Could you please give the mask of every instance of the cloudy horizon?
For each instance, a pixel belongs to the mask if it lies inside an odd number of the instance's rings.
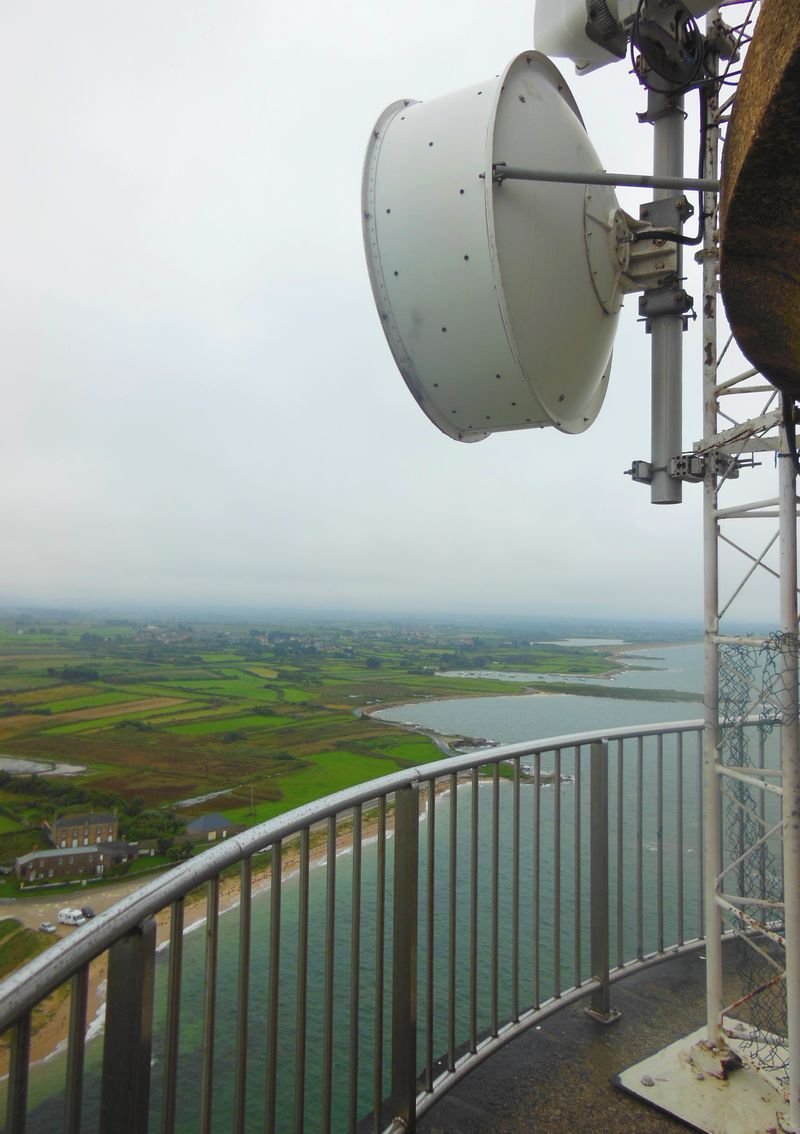
[[[623,474],[633,459],[649,455],[649,346],[631,296],[621,319],[608,395],[596,425],[572,438],[551,429],[498,435],[476,445],[459,445],[440,434],[417,408],[395,368],[375,313],[361,245],[360,179],[367,138],[383,107],[400,97],[430,98],[495,74],[532,40],[532,4],[515,1],[498,8],[488,0],[393,7],[357,0],[339,12],[315,1],[280,9],[272,0],[129,5],[11,1],[3,18],[0,131],[5,161],[0,312],[8,425],[2,455],[4,552],[0,569],[0,600],[4,605],[113,606],[138,605],[465,612],[702,619],[701,486],[687,485],[679,507],[653,507],[647,489]],[[581,79],[560,62],[606,169],[649,172],[651,131],[635,121],[645,97],[623,62]],[[696,323],[685,338],[686,448],[701,435],[700,342]],[[757,578],[748,586],[738,613],[760,621],[772,619],[773,595]],[[687,255],[688,291],[700,296],[697,268]],[[619,197],[632,212],[647,194],[628,192]],[[689,117],[686,162],[694,162],[695,129]]]

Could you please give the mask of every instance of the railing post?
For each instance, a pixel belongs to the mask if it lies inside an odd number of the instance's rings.
[[[27,1116],[28,1079],[29,1073],[31,1036],[31,1011],[25,1013],[17,1020],[12,1033],[7,1095],[6,1120],[8,1134],[24,1134]]]
[[[138,1134],[147,1129],[149,1099],[156,933],[155,919],[149,918],[113,945],[109,949],[108,982],[102,1080],[100,1129],[118,1134]]]
[[[590,900],[591,932],[591,965],[593,978],[600,981],[600,987],[593,992],[590,1006],[586,1010],[587,1015],[602,1023],[614,1023],[621,1014],[610,1005],[609,888],[608,797],[608,745],[606,741],[595,741],[590,746]]]
[[[391,1101],[393,1118],[400,1120],[408,1132],[415,1129],[416,1091],[417,962],[419,797],[417,787],[399,789],[395,794],[392,1001],[392,1046]]]

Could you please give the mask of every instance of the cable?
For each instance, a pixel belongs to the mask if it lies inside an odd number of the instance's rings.
[[[692,237],[670,230],[646,230],[633,234],[634,242],[641,240],[662,240],[686,246],[696,246],[702,243],[704,235],[704,223],[706,216],[703,207],[703,191],[698,191],[699,206],[698,211],[698,233]],[[698,161],[698,177],[702,178],[704,170],[704,159],[705,138],[708,125],[707,103],[704,94],[704,88],[713,85],[714,80],[707,80],[696,86],[699,97],[699,127],[700,141]]]
[[[699,235],[692,237],[686,235],[672,230],[658,230],[653,229],[637,231],[633,235],[633,241],[636,242],[646,240],[661,240],[667,242],[679,244],[683,246],[695,246],[701,243],[703,238],[702,229]]]

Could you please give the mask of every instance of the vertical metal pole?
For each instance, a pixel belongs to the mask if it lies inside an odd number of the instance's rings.
[[[609,889],[608,795],[608,745],[604,740],[590,744],[590,857],[591,965],[593,978],[601,982],[600,987],[593,992],[590,1007],[585,1010],[591,1018],[608,1024],[619,1018],[620,1013],[610,1006]]]
[[[704,565],[704,698],[703,765],[703,883],[706,949],[706,996],[707,1040],[716,1045],[724,1042],[721,1015],[723,1004],[722,969],[722,917],[716,898],[718,880],[722,871],[722,816],[721,785],[716,768],[720,755],[719,699],[719,554],[717,508],[717,476],[709,460],[704,476],[703,531]],[[703,352],[703,436],[708,440],[717,433],[717,294],[718,252],[716,231],[717,203],[713,194],[704,194],[702,270],[703,293],[702,320]],[[703,165],[704,176],[717,177],[719,136],[717,91],[709,85],[700,96],[706,99],[706,130]],[[716,72],[716,57],[711,55],[707,64],[710,71]]]
[[[283,881],[282,842],[278,841],[273,845],[271,855],[270,882],[269,972],[268,983],[267,1044],[265,1106],[265,1119],[264,1134],[274,1134],[276,1128],[277,1082],[279,1058],[278,1037],[280,1014],[281,932],[282,886]]]
[[[219,875],[208,880],[206,888],[205,961],[203,1007],[203,1046],[200,1088],[200,1110],[199,1129],[202,1134],[211,1134],[214,1086],[214,1053],[216,1024],[218,952],[219,944]]]
[[[562,991],[561,980],[561,836],[562,832],[561,821],[561,749],[556,749],[554,755],[554,771],[553,790],[554,794],[553,817],[553,827],[554,831],[552,876],[553,880],[553,907],[552,911],[553,929],[552,945],[553,967],[553,995],[560,996]]]
[[[573,983],[576,988],[580,985],[582,977],[582,899],[581,844],[582,819],[581,811],[582,765],[582,755],[580,746],[576,746],[574,752],[573,835],[574,888],[573,893]]]
[[[654,504],[680,504],[682,497],[682,482],[668,474],[669,459],[680,454],[682,447],[682,337],[684,326],[684,315],[670,313],[657,315],[648,321],[651,334],[651,458],[652,467],[651,500]],[[647,116],[654,126],[653,157],[654,176],[683,177],[684,114],[682,97],[649,91]],[[655,190],[654,200],[667,199],[675,195],[673,190]],[[676,287],[681,287],[681,258],[679,245]]]
[[[395,797],[395,823],[393,923],[392,1056],[392,1115],[403,1122],[406,1130],[412,1133],[415,1128],[416,1104],[417,940],[418,866],[418,839],[419,807],[417,787],[409,787],[397,791]]]
[[[781,754],[783,778],[783,820],[785,929],[786,939],[785,981],[787,1002],[787,1041],[789,1061],[789,1120],[791,1130],[800,1131],[800,957],[798,950],[800,943],[800,729],[798,723],[798,695],[797,500],[795,472],[785,441],[779,465],[780,505],[780,596],[782,645],[780,662],[782,675],[780,695],[781,721]]]
[[[663,793],[663,735],[657,736],[656,775],[657,779],[656,786],[656,885],[657,907],[657,950],[661,953],[664,949],[664,870]]]
[[[683,944],[685,939],[684,916],[684,804],[683,767],[683,734],[679,733],[676,739],[676,866],[677,887],[676,885],[678,943]]]
[[[478,927],[479,833],[479,775],[476,767],[471,773],[470,807],[470,924],[469,947],[469,1036],[470,1052],[476,1052],[478,1042]],[[455,975],[452,988],[451,1039],[449,1047],[449,1069],[454,1070],[456,1056],[455,1039],[455,1008],[457,993]],[[456,890],[457,872],[454,859],[452,879],[453,889],[453,913],[454,919],[457,906]],[[453,952],[454,974],[457,953],[454,945]]]
[[[360,803],[353,808],[353,856],[352,879],[351,933],[350,1001],[349,1008],[350,1036],[348,1073],[349,1077],[348,1092],[349,1096],[348,1129],[355,1130],[357,1126],[359,1069],[360,1038],[359,1023],[361,954],[362,888],[362,808]],[[433,783],[429,794],[433,797]]]
[[[436,905],[436,811],[435,780],[430,780],[428,787],[427,807],[428,829],[426,875],[426,940],[425,947],[426,969],[425,1013],[425,1090],[433,1090],[434,1068],[435,977]]]
[[[85,1056],[85,1040],[87,1028],[87,1013],[89,978],[89,965],[85,964],[75,973],[72,980],[65,1098],[64,1111],[64,1134],[80,1134]]]
[[[645,951],[644,936],[644,832],[643,814],[644,784],[643,739],[640,735],[636,740],[636,832],[635,846],[636,850],[636,915],[637,959],[643,959]]]
[[[167,1007],[164,1044],[163,1092],[161,1134],[174,1134],[176,1115],[181,995],[183,959],[184,901],[181,897],[171,905],[171,914],[167,992]]]
[[[520,941],[520,796],[521,777],[520,757],[514,760],[513,775],[512,847],[512,958],[511,962],[512,972],[512,1019],[515,1023],[519,1018],[520,984],[520,967],[519,963]]]
[[[617,965],[622,966],[625,958],[625,907],[626,879],[624,845],[625,820],[624,791],[624,742],[620,739],[616,741],[617,747],[616,776],[616,797],[617,801],[616,814],[616,863],[617,915]]]
[[[535,752],[534,758],[533,854],[532,858],[533,892],[532,904],[533,984],[533,1006],[538,1009],[541,1002],[541,856],[541,752]]]
[[[25,1134],[27,1111],[28,1085],[32,1023],[31,1012],[26,1012],[14,1025],[12,1033],[7,1095],[6,1118],[6,1131],[10,1134]]]
[[[100,1129],[118,1134],[138,1134],[147,1129],[149,1099],[156,933],[155,921],[151,918],[119,940],[109,949],[108,982],[100,1116]]]
[[[240,904],[237,1026],[236,1030],[235,1089],[233,1123],[232,1129],[237,1134],[244,1134],[247,1120],[246,1109],[250,990],[250,980],[252,885],[252,858],[244,858],[240,865]]]
[[[448,994],[447,1003],[448,1071],[454,1071],[456,1040],[455,1030],[457,985],[457,931],[458,823],[458,786],[456,774],[452,774],[450,781],[450,797],[451,801],[449,836],[448,933]],[[473,782],[473,791],[476,795],[476,786]],[[473,915],[472,923],[474,927],[475,919]],[[474,895],[471,900],[475,902]]]
[[[491,831],[491,930],[490,963],[491,1035],[497,1036],[499,1029],[499,858],[500,833],[499,793],[500,787],[499,766],[495,763],[492,768],[492,808]]]
[[[301,831],[298,898],[296,1016],[295,1055],[295,1097],[294,1128],[295,1134],[302,1134],[305,1128],[306,1046],[308,1011],[308,971],[310,864],[310,830],[306,827]]]
[[[374,1035],[373,1102],[373,1134],[379,1134],[381,1128],[382,1102],[384,1097],[383,1078],[384,1063],[385,971],[385,923],[386,901],[386,796],[381,796],[378,803],[376,879],[375,950],[375,1002]]]
[[[322,1134],[330,1134],[332,1113],[334,1022],[334,1008],[336,937],[336,858],[337,816],[329,816],[327,824],[326,877],[325,934],[323,1011],[322,1103],[322,1113],[320,1123]]]

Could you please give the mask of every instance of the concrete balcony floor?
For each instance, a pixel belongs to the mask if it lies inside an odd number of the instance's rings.
[[[682,1123],[637,1100],[611,1084],[611,1077],[700,1027],[705,1021],[705,965],[702,952],[667,961],[630,977],[612,987],[612,1004],[623,1013],[617,1022],[607,1026],[594,1022],[584,1014],[583,1004],[570,1006],[515,1040],[463,1080],[417,1124],[419,1134],[559,1134],[572,1129],[594,1134],[673,1134],[688,1128]]]

